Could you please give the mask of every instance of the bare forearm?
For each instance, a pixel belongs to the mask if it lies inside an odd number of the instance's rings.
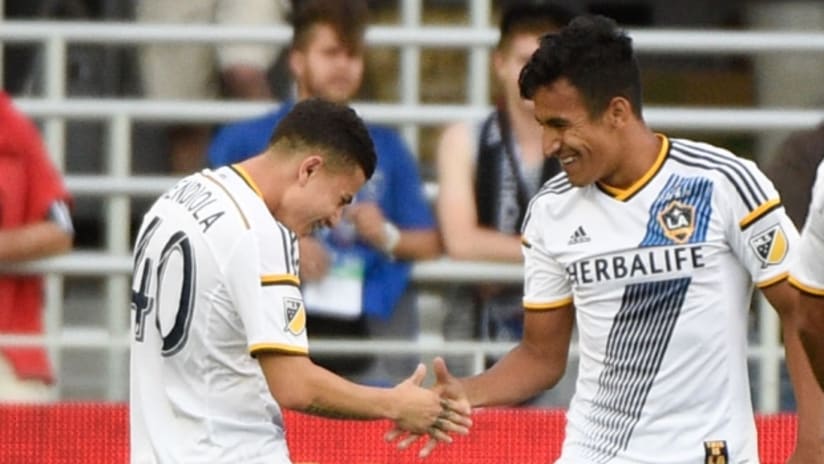
[[[807,447],[812,450],[817,450],[824,446],[822,440],[824,436],[824,394],[814,377],[810,362],[820,365],[824,358],[808,360],[804,353],[795,325],[791,326],[785,322],[783,333],[787,364],[796,399],[798,415],[798,432],[797,439],[799,447]],[[818,356],[824,355],[822,351],[817,351]],[[822,348],[821,342],[817,343],[819,350]]]
[[[304,393],[286,407],[310,414],[329,418],[361,420],[386,419],[395,419],[394,410],[389,389],[362,386],[351,382],[336,375],[318,366],[314,368],[305,377],[300,387]]]
[[[400,231],[400,240],[393,251],[393,255],[398,259],[407,260],[419,260],[432,259],[441,255],[442,251],[442,246],[438,232],[433,230],[414,230],[406,229]]]
[[[824,389],[824,297],[819,297],[805,294],[800,297],[802,315],[799,315],[800,333],[800,337],[805,351],[813,372],[818,382],[820,388]]]
[[[451,259],[462,260],[497,261],[519,263],[523,261],[520,236],[504,234],[491,229],[477,228],[470,233],[460,234],[451,234],[455,237],[446,236],[444,240],[447,253]]]
[[[47,257],[67,252],[71,249],[72,241],[72,236],[52,222],[44,221],[38,223],[14,229],[0,230],[0,262],[19,262]]]
[[[563,375],[567,363],[558,360],[553,361],[520,343],[492,367],[479,375],[462,379],[463,385],[470,403],[474,407],[489,406],[498,406],[518,404],[555,385]]]

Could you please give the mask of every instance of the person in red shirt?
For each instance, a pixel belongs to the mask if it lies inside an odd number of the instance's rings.
[[[51,162],[35,125],[13,105],[11,98],[0,90],[0,264],[16,263],[56,255],[70,250],[74,233],[69,210],[70,198],[60,174]],[[45,348],[40,347],[6,346],[0,345],[0,401],[47,401],[51,395],[50,386],[55,379]],[[39,334],[43,332],[43,276],[30,275],[0,274],[0,334]]]

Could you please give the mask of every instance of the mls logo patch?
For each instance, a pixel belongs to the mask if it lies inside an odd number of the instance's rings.
[[[283,297],[284,314],[286,323],[284,330],[294,335],[300,335],[305,330],[306,322],[306,313],[305,308],[301,299],[287,297]]]
[[[671,201],[657,216],[658,221],[662,228],[664,235],[675,242],[681,244],[686,243],[692,235],[695,229],[695,208],[679,201]]]
[[[787,254],[788,246],[786,236],[780,225],[776,225],[771,228],[754,236],[750,241],[750,245],[762,263],[762,267],[781,263]]]

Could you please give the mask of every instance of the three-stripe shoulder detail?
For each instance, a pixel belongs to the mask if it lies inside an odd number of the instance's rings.
[[[569,181],[568,177],[563,173],[546,181],[529,202],[524,218],[521,229],[521,234],[525,229],[527,224],[531,218],[533,205],[538,199],[546,196],[563,194],[573,189],[574,187]]]
[[[278,221],[275,221],[277,225],[280,235],[280,245],[282,249],[284,260],[284,265],[287,273],[298,275],[298,264],[297,260],[298,246],[298,240],[297,235]]]
[[[748,166],[744,163],[742,159],[726,151],[707,145],[688,141],[681,139],[673,139],[670,156],[673,161],[691,167],[716,171],[723,175],[735,189],[747,209],[752,212],[767,203],[770,199]]]

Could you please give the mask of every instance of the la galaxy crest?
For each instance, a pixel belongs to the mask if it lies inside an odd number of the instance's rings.
[[[658,215],[657,218],[665,236],[670,239],[679,244],[686,243],[692,235],[695,229],[695,207],[673,199]]]
[[[750,245],[753,250],[762,263],[762,267],[781,263],[787,254],[788,248],[788,244],[786,236],[780,225],[777,224],[772,227],[756,235],[750,239]]]
[[[305,330],[306,322],[306,313],[305,308],[301,299],[287,297],[283,298],[284,317],[286,324],[284,330],[294,335],[300,335]]]

